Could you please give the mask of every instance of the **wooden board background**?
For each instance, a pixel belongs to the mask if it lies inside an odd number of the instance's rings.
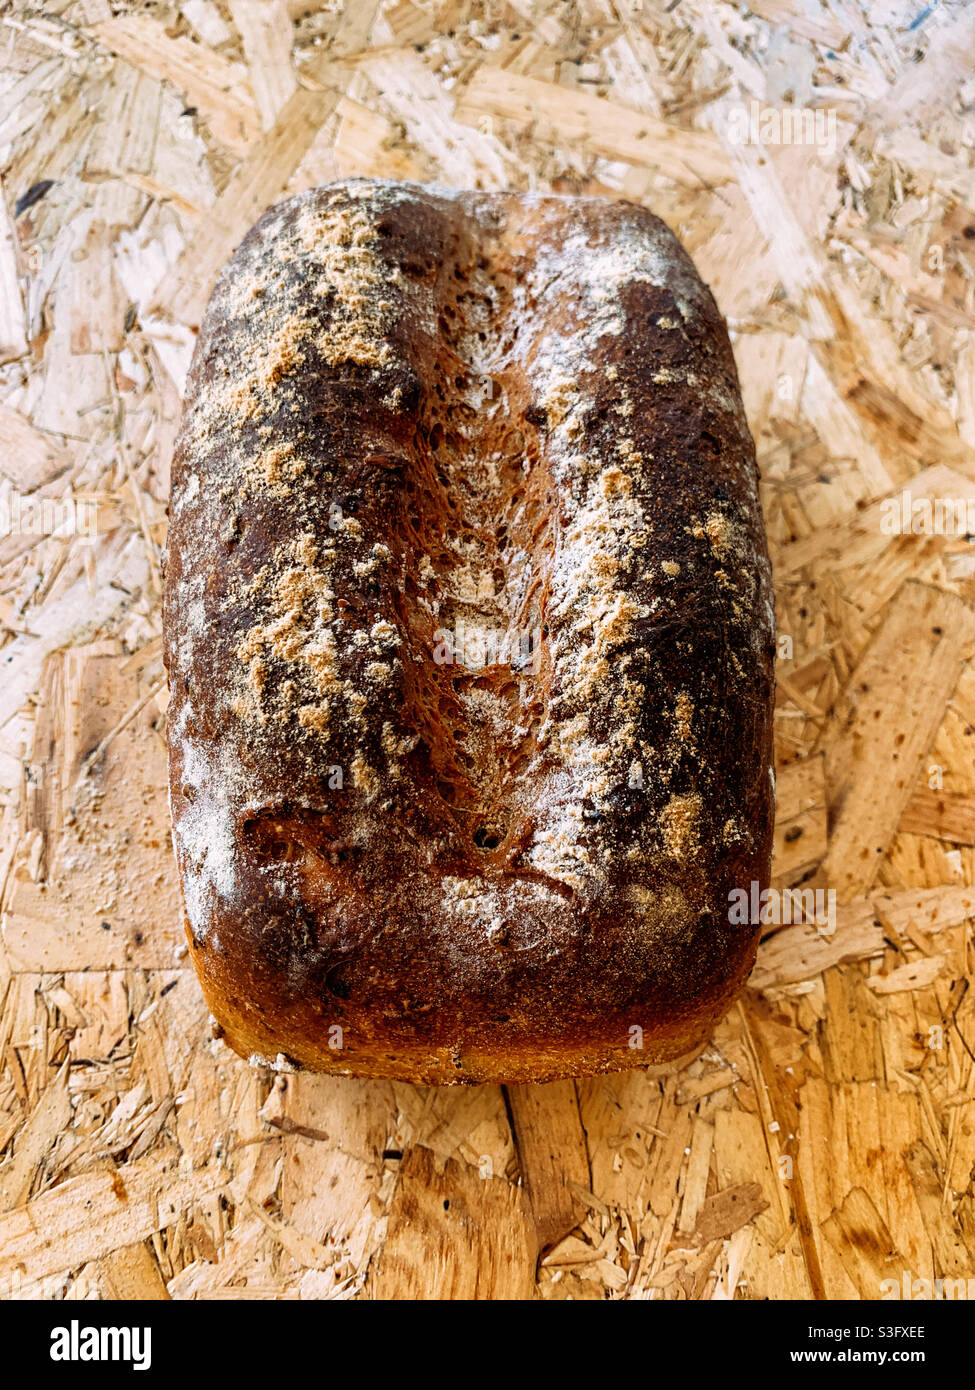
[[[975,1006],[969,924],[975,914],[975,552],[965,535],[887,534],[884,498],[975,498],[975,6],[845,0],[653,3],[639,0],[240,0],[137,4],[52,0],[4,7],[0,29],[0,501],[49,505],[97,502],[98,534],[35,535],[23,525],[0,538],[0,772],[3,929],[0,963],[0,1295],[79,1298],[879,1298],[884,1280],[975,1276]],[[193,331],[214,272],[260,210],[287,192],[347,174],[621,195],[651,205],[682,236],[729,318],[760,458],[777,579],[779,632],[777,884],[807,882],[837,891],[836,932],[771,925],[749,990],[689,1069],[661,1080],[642,1073],[535,1088],[445,1090],[273,1074],[243,1065],[214,1038],[183,948],[167,828],[159,596],[170,453]],[[733,111],[816,107],[836,136],[812,145],[733,143]]]

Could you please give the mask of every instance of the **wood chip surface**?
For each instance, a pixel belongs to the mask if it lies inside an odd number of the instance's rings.
[[[4,7],[0,91],[0,514],[61,519],[0,527],[0,1297],[180,1299],[879,1299],[884,1280],[975,1277],[975,1001],[970,925],[975,915],[975,563],[967,507],[975,502],[975,172],[971,135],[975,18],[971,7],[757,0],[749,4],[600,0],[187,0],[183,3],[54,0]],[[170,458],[189,358],[213,276],[250,224],[280,197],[329,179],[358,175],[623,197],[651,206],[683,239],[729,320],[757,450],[778,594],[776,893],[808,893],[814,916],[769,919],[750,986],[694,1063],[669,1076],[640,1072],[544,1087],[439,1090],[253,1070],[216,1040],[185,952],[167,819],[160,595]],[[734,123],[750,113],[778,121],[779,140],[741,141]],[[811,122],[812,140],[783,141],[788,116]]]

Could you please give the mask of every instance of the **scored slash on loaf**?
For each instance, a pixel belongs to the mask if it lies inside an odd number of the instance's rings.
[[[772,818],[773,609],[755,461],[726,330],[711,295],[672,233],[642,207],[596,199],[457,191],[354,179],[304,192],[271,209],[251,231],[220,276],[200,331],[173,468],[165,611],[172,820],[192,955],[213,1014],[238,1053],[273,1065],[435,1083],[541,1080],[667,1062],[700,1045],[742,985],[754,958],[757,927],[729,922],[729,893],[768,881]]]

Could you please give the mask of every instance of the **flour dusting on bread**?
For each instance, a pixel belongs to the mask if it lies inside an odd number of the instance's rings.
[[[232,1043],[262,1057],[280,1052],[260,991],[279,991],[313,1032],[333,1018],[381,1037],[427,1038],[432,1079],[469,1079],[464,1044],[445,1041],[452,1025],[490,1051],[492,1037],[556,1051],[524,1075],[561,1074],[553,1057],[574,1026],[593,1039],[608,1017],[676,991],[717,1001],[751,946],[722,936],[720,896],[726,879],[767,872],[770,800],[764,777],[769,741],[771,607],[753,456],[725,332],[710,295],[670,232],[640,207],[549,195],[463,193],[378,180],[353,180],[300,194],[263,217],[220,278],[201,333],[174,470],[166,645],[172,691],[172,806],[188,919],[210,981],[247,972]],[[405,1075],[373,1040],[369,1074]],[[664,1020],[668,1046],[687,1039]]]

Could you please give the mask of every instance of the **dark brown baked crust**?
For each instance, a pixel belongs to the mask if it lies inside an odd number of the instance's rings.
[[[712,297],[671,232],[642,207],[593,199],[453,192],[407,184],[357,179],[305,192],[275,207],[252,229],[220,277],[200,332],[174,464],[165,612],[172,818],[193,958],[213,1012],[236,1051],[273,1064],[434,1083],[540,1080],[665,1062],[700,1044],[742,985],[754,959],[756,928],[729,923],[729,891],[768,880],[772,819],[773,608],[755,460],[727,334]]]

